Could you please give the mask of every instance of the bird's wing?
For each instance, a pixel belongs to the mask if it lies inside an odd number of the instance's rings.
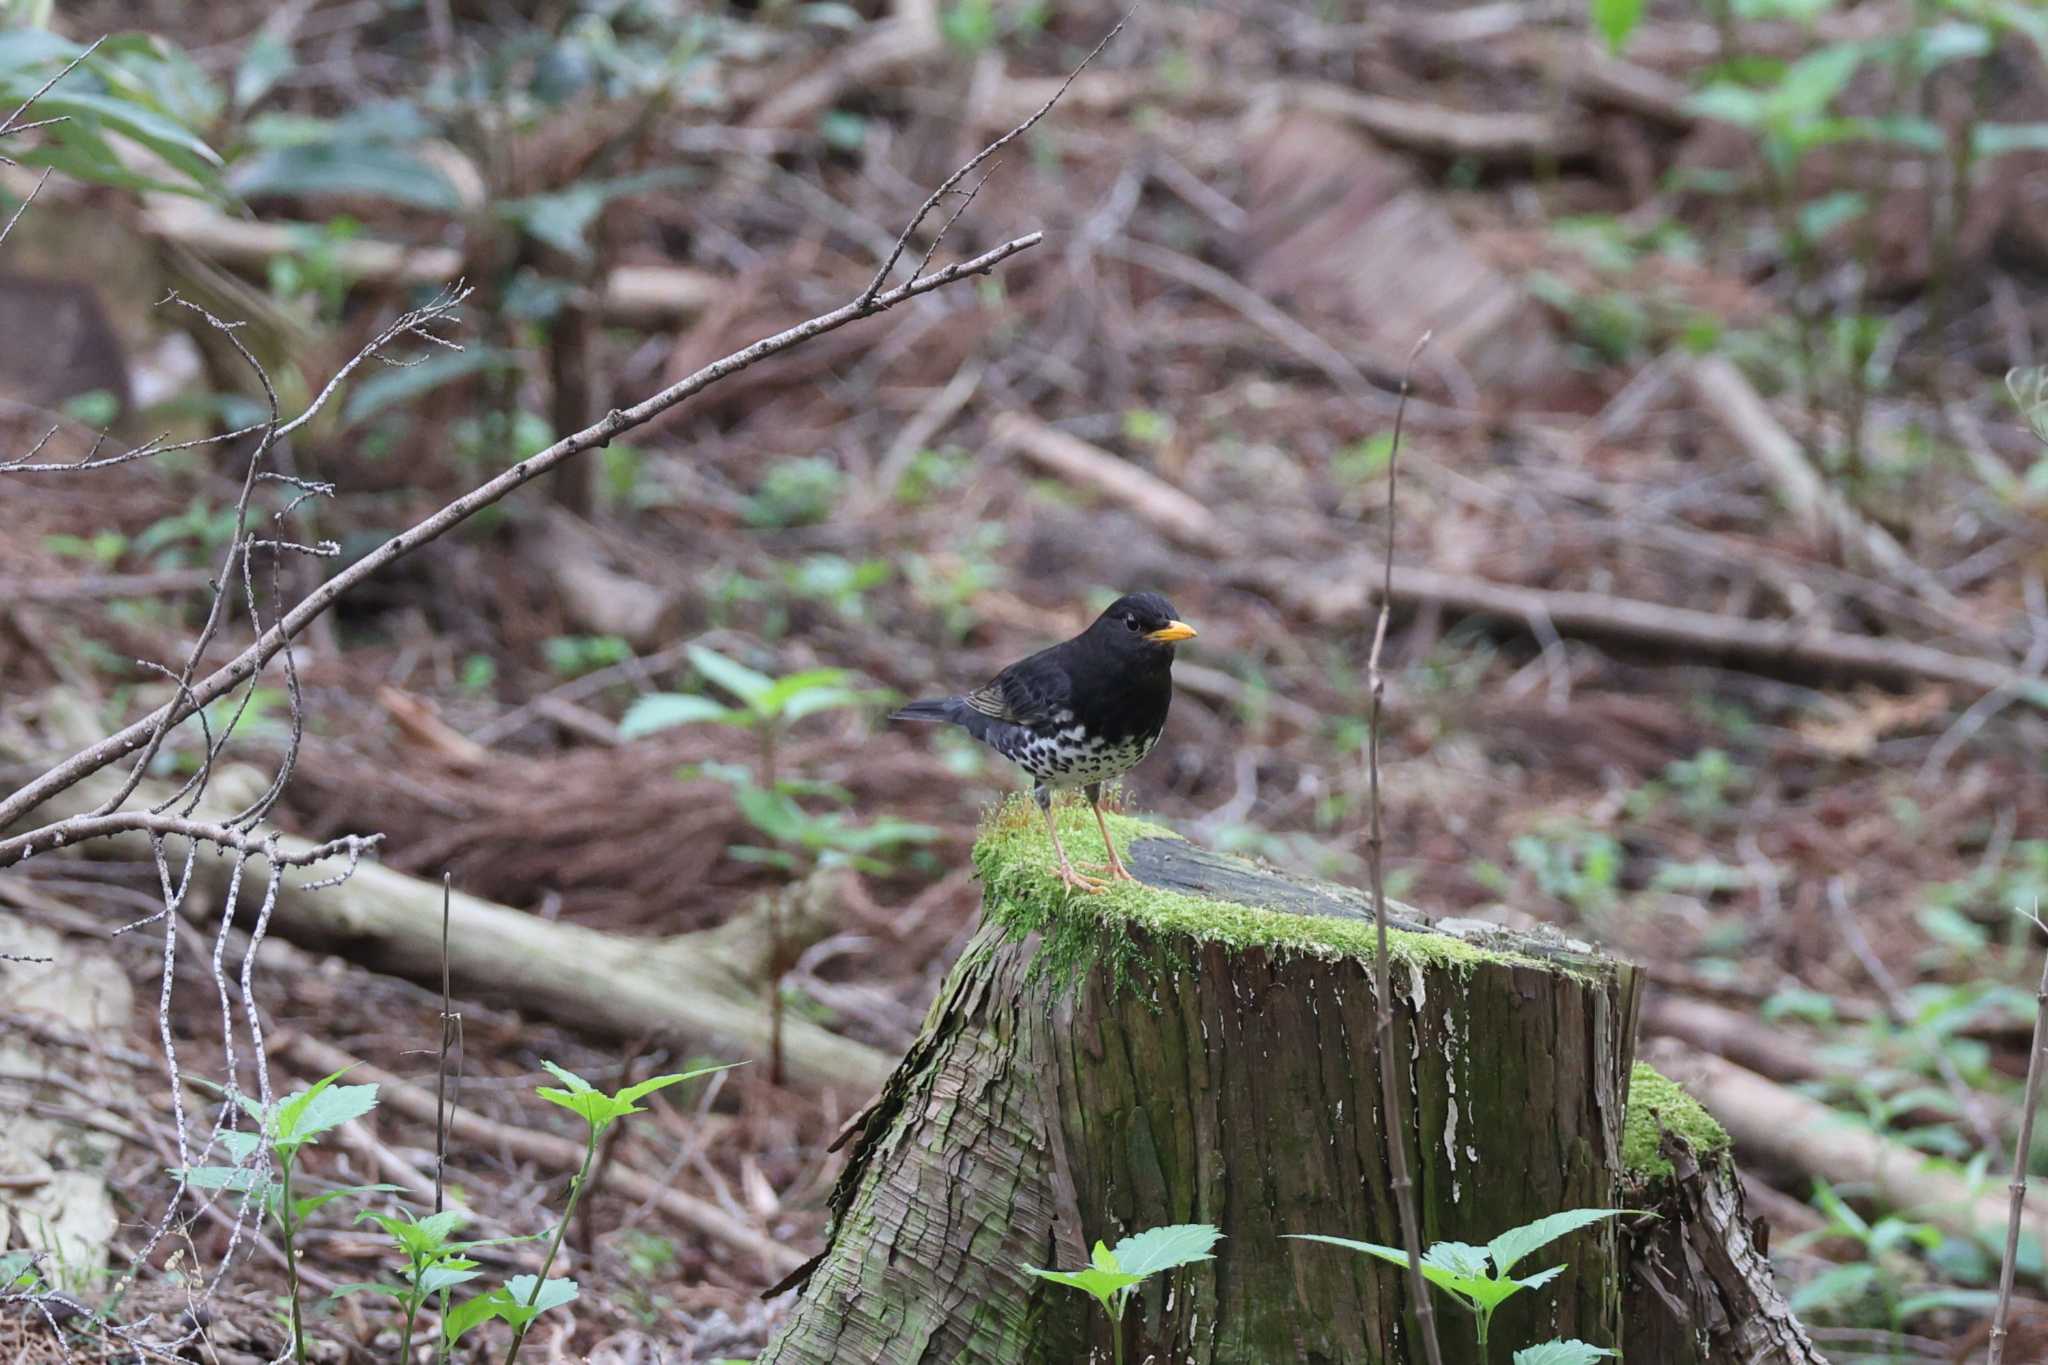
[[[1029,726],[1059,723],[1059,712],[1070,709],[1071,682],[1067,672],[1053,657],[1053,650],[1046,650],[1005,669],[994,680],[962,698],[969,708],[997,720]]]

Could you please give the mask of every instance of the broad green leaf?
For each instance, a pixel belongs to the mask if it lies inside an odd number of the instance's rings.
[[[1640,22],[1644,9],[1644,0],[1590,0],[1590,17],[1594,26],[1606,41],[1611,52],[1619,52]]]
[[[605,196],[593,186],[573,185],[561,191],[506,201],[496,206],[496,211],[534,238],[578,260],[588,258],[591,250],[584,234],[604,206]]]
[[[795,673],[776,681],[754,704],[765,713],[775,714],[782,712],[793,700],[810,691],[838,688],[851,676],[847,670],[836,668],[826,668]]]
[[[1620,1209],[1575,1209],[1550,1215],[1496,1236],[1488,1244],[1487,1249],[1498,1272],[1506,1276],[1523,1257],[1557,1239],[1603,1219],[1614,1217],[1628,1211]]]
[[[1114,1253],[1103,1243],[1099,1240],[1094,1245],[1091,1255],[1091,1264],[1093,1269],[1110,1273],[1127,1273],[1117,1260]]]
[[[1697,116],[1726,122],[1752,129],[1761,128],[1767,113],[1763,97],[1757,92],[1730,82],[1719,82],[1695,94],[1689,102],[1689,109]]]
[[[667,1074],[646,1080],[618,1091],[615,1098],[632,1106],[647,1095],[669,1086],[737,1067],[746,1063],[740,1062],[707,1066],[680,1073]]]
[[[217,1189],[238,1192],[248,1192],[261,1189],[268,1185],[270,1178],[267,1172],[246,1167],[232,1166],[208,1166],[193,1168],[169,1168],[168,1173],[175,1178],[181,1178],[190,1187],[202,1189]]]
[[[508,369],[516,363],[510,352],[488,347],[471,346],[457,352],[440,350],[409,364],[387,368],[356,385],[343,412],[344,423],[351,426],[395,405],[417,398],[445,384],[483,372]]]
[[[471,1281],[482,1272],[472,1266],[433,1265],[425,1268],[419,1277],[419,1288],[429,1294],[437,1294],[444,1290]]]
[[[637,698],[619,722],[618,731],[621,738],[630,739],[667,729],[695,723],[731,723],[745,715],[706,697],[675,693],[656,693]]]
[[[443,1339],[452,1346],[474,1327],[498,1317],[500,1308],[508,1301],[506,1290],[501,1287],[458,1303],[442,1317]]]
[[[1878,1267],[1868,1262],[1854,1262],[1832,1267],[1800,1286],[1789,1295],[1788,1304],[1795,1313],[1804,1314],[1817,1310],[1852,1304],[1861,1299],[1877,1285],[1880,1272]]]
[[[134,102],[114,96],[78,91],[62,85],[39,98],[32,113],[36,118],[64,117],[86,126],[108,129],[148,148],[198,183],[211,183],[218,175],[223,163],[219,155],[199,137],[168,118]]]
[[[1122,1272],[1147,1276],[1197,1261],[1212,1259],[1210,1252],[1222,1235],[1215,1227],[1207,1224],[1188,1224],[1157,1227],[1123,1238],[1112,1251],[1117,1265]]]
[[[1935,24],[1918,32],[1914,46],[1914,64],[1924,74],[1954,61],[1975,59],[1986,55],[1992,48],[1992,35],[1984,26],[1960,20],[1951,20]]]
[[[687,651],[692,664],[708,681],[753,707],[757,707],[774,686],[774,680],[765,675],[701,646],[693,646]]]
[[[403,1303],[409,1296],[411,1291],[405,1287],[379,1283],[361,1282],[339,1285],[329,1293],[328,1298],[334,1300],[360,1295],[371,1295],[387,1297]]]
[[[812,688],[793,697],[780,711],[784,719],[792,722],[812,714],[834,709],[859,706],[886,696],[884,692],[838,687]]]
[[[233,82],[233,101],[237,110],[246,110],[262,99],[295,64],[292,47],[282,34],[266,27],[260,29],[250,43],[236,69]]]
[[[1456,1241],[1443,1241],[1432,1244],[1423,1254],[1422,1261],[1425,1267],[1433,1266],[1457,1276],[1487,1278],[1490,1274],[1487,1249]]]
[[[800,843],[815,822],[792,800],[782,793],[755,786],[744,786],[735,791],[735,800],[742,813],[755,827],[771,837],[785,842]]]
[[[296,1096],[281,1107],[274,1135],[276,1141],[303,1144],[307,1141],[346,1122],[371,1112],[377,1106],[377,1084],[337,1086],[322,1082],[321,1087],[300,1097]]]
[[[504,1289],[508,1300],[498,1307],[498,1316],[517,1327],[527,1326],[542,1313],[573,1301],[578,1297],[579,1289],[577,1281],[565,1278],[552,1278],[540,1283],[534,1275],[520,1275],[509,1278]]]
[[[259,152],[238,162],[228,179],[231,187],[244,197],[334,195],[374,198],[442,214],[456,214],[463,208],[458,192],[439,169],[401,148],[372,142],[335,142],[276,148]]]
[[[1538,1288],[1556,1278],[1566,1268],[1566,1264],[1559,1264],[1512,1281],[1521,1289],[1531,1289]]]
[[[1864,59],[1865,53],[1860,45],[1846,42],[1826,45],[1792,63],[1785,71],[1777,87],[1768,96],[1773,117],[1791,123],[1818,117],[1848,83]]]
[[[575,1093],[590,1093],[596,1088],[579,1075],[568,1070],[549,1060],[543,1060],[541,1064],[544,1070],[561,1082],[566,1089]]]
[[[242,1130],[227,1130],[218,1135],[222,1145],[238,1164],[247,1164],[263,1144],[263,1137],[258,1133]]]
[[[582,1117],[593,1130],[600,1131],[617,1118],[632,1111],[632,1107],[596,1091],[571,1092],[549,1087],[539,1087],[536,1091],[537,1096],[572,1111]]]
[[[1117,1292],[1141,1282],[1146,1277],[1092,1267],[1088,1269],[1076,1271],[1059,1271],[1042,1269],[1026,1265],[1021,1267],[1034,1276],[1086,1292],[1092,1296],[1113,1316],[1112,1299]]]
[[[1589,1365],[1602,1358],[1617,1356],[1617,1352],[1573,1339],[1550,1341],[1516,1351],[1513,1357],[1513,1365]]]

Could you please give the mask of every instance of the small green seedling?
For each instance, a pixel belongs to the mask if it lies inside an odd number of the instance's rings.
[[[404,1212],[394,1215],[365,1211],[358,1215],[357,1222],[370,1221],[383,1228],[406,1263],[400,1274],[401,1284],[359,1283],[340,1286],[332,1294],[335,1298],[364,1293],[391,1298],[401,1306],[403,1317],[398,1359],[411,1360],[411,1343],[418,1313],[429,1298],[439,1298],[444,1329],[442,1355],[452,1350],[460,1333],[447,1330],[461,1312],[448,1309],[448,1294],[455,1287],[477,1278],[479,1264],[466,1253],[477,1247],[528,1240],[520,1238],[455,1241],[451,1236],[468,1216],[466,1210],[450,1209],[420,1219]]]
[[[564,1235],[587,1184],[597,1154],[599,1138],[611,1124],[626,1115],[643,1112],[637,1101],[663,1088],[731,1068],[734,1064],[710,1066],[651,1078],[607,1095],[580,1077],[548,1060],[541,1063],[563,1086],[536,1088],[537,1096],[577,1114],[586,1122],[586,1148],[581,1166],[571,1182],[568,1200],[550,1241],[539,1276],[515,1276],[503,1288],[458,1306],[444,1323],[444,1329],[459,1333],[494,1316],[513,1324],[514,1336],[505,1361],[509,1365],[516,1359],[532,1322],[545,1310],[573,1301],[579,1289],[574,1281],[544,1279],[557,1256]]]
[[[1111,1321],[1114,1358],[1118,1365],[1123,1361],[1123,1336],[1121,1328],[1124,1311],[1138,1284],[1151,1276],[1186,1264],[1211,1259],[1210,1251],[1222,1235],[1210,1224],[1189,1224],[1158,1227],[1122,1239],[1113,1251],[1097,1240],[1089,1268],[1074,1271],[1048,1270],[1026,1265],[1021,1267],[1034,1276],[1086,1292],[1095,1298]]]
[[[298,1153],[324,1133],[370,1112],[378,1104],[375,1084],[341,1086],[334,1083],[344,1072],[335,1072],[309,1087],[266,1105],[248,1095],[234,1094],[236,1102],[257,1124],[257,1131],[222,1131],[219,1139],[237,1164],[171,1170],[189,1187],[244,1193],[277,1222],[286,1265],[294,1359],[304,1363],[306,1356],[296,1238],[309,1216],[335,1199],[397,1188],[389,1185],[341,1187],[303,1196],[293,1190]]]
[[[1482,1358],[1486,1355],[1492,1315],[1504,1301],[1523,1290],[1537,1288],[1551,1281],[1566,1268],[1563,1263],[1521,1278],[1513,1277],[1512,1270],[1525,1257],[1558,1238],[1593,1223],[1628,1211],[1615,1209],[1576,1209],[1554,1214],[1498,1235],[1484,1247],[1450,1241],[1435,1243],[1422,1255],[1421,1275],[1474,1314],[1477,1340]],[[1405,1267],[1408,1254],[1399,1248],[1319,1234],[1289,1234],[1294,1238],[1337,1245]],[[1551,1365],[1549,1360],[1539,1357],[1539,1365]],[[1558,1362],[1571,1361],[1571,1356],[1560,1356]]]

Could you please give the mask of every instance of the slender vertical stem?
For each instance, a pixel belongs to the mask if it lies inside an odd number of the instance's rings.
[[[1370,828],[1367,846],[1377,944],[1374,966],[1374,985],[1377,1007],[1376,1046],[1384,1126],[1392,1169],[1392,1190],[1399,1215],[1407,1264],[1408,1288],[1429,1365],[1442,1365],[1433,1306],[1421,1269],[1421,1241],[1412,1174],[1408,1160],[1396,1071],[1403,1059],[1393,1043],[1390,965],[1384,885],[1382,810],[1379,758],[1384,684],[1380,661],[1389,620],[1400,438],[1414,359],[1431,338],[1426,332],[1411,352],[1400,390],[1387,475],[1386,548],[1378,616],[1368,666],[1370,701],[1368,751]]]
[[[535,1304],[545,1284],[586,1184],[597,1150],[598,1130],[593,1126],[588,1134],[583,1162],[572,1182],[567,1203],[554,1231],[548,1250],[525,1305],[530,1308]],[[531,1320],[517,1328],[504,1364],[514,1365],[531,1324]]]
[[[443,919],[441,945],[442,979],[441,983],[440,1042],[437,1062],[434,1195],[434,1212],[438,1214],[444,1210],[444,1180],[447,1149],[447,1120],[446,1091],[453,1016],[450,1006],[450,962],[449,945],[452,874],[444,873]]]
[[[301,1287],[295,1242],[296,1230],[293,1213],[292,1160],[288,1157],[280,1157],[279,1217],[287,1275],[294,1358],[301,1365],[305,1365],[307,1358],[302,1321]]]
[[[417,1286],[418,1278],[423,1272],[422,1267],[414,1265],[414,1289],[405,1302],[405,1315],[397,1359],[403,1365],[410,1365],[410,1348],[416,1318],[424,1296]]]
[[[2044,1046],[2048,1046],[2048,962],[2044,962],[2043,974],[2037,990],[2037,1010],[2009,1190],[2010,1200],[2007,1232],[2001,1268],[1999,1290],[1988,1341],[1988,1365],[2002,1365],[2021,1234],[2034,1123],[2042,1087]]]
[[[783,1039],[784,1027],[782,979],[786,966],[781,907],[778,895],[771,890],[765,902],[770,946],[768,968],[766,973],[770,1024],[770,1083],[779,1087],[784,1081]],[[762,785],[772,793],[777,783],[776,750],[778,720],[771,717],[763,720],[761,732]]]

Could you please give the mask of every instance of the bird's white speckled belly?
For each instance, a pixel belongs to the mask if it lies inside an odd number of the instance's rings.
[[[1015,762],[1041,784],[1057,788],[1075,787],[1118,778],[1137,765],[1156,744],[1158,734],[1131,737],[1118,742],[1107,742],[1096,736],[1087,736],[1079,727],[1070,726],[1048,733],[1027,733],[1000,747],[1005,756]]]

